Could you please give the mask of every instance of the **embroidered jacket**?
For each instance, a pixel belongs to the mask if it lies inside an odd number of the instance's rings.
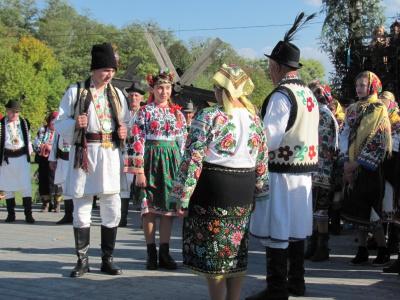
[[[318,131],[319,115],[318,104],[311,90],[300,79],[290,79],[284,81],[276,87],[274,91],[270,94],[264,102],[261,113],[263,120],[269,102],[273,95],[278,92],[284,94],[289,100],[291,104],[291,108],[287,126],[279,147],[275,150],[269,152],[269,171],[279,173],[305,173],[316,172],[318,169]]]

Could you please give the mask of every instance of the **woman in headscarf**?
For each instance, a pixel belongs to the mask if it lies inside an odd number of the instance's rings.
[[[54,184],[55,170],[51,169],[49,165],[49,157],[55,133],[54,123],[54,119],[58,116],[58,112],[54,111],[46,119],[46,125],[40,128],[35,138],[34,145],[36,155],[39,155],[39,166],[38,170],[39,176],[39,194],[41,195],[43,203],[42,212],[47,212],[52,210],[52,204],[51,197],[54,197],[54,212],[60,212],[60,204],[62,193],[62,187],[58,184]]]
[[[255,108],[246,97],[253,91],[254,86],[248,75],[239,66],[223,64],[219,71],[213,76],[214,90],[218,105],[204,109],[198,112],[191,125],[185,151],[172,192],[172,196],[178,204],[178,212],[185,217],[183,227],[183,264],[196,274],[206,277],[211,299],[239,299],[243,281],[247,266],[249,219],[255,197],[266,197],[266,182],[268,178],[267,159],[268,152],[263,124],[255,112]]]
[[[179,216],[174,203],[172,205],[169,198],[174,179],[177,173],[187,133],[186,128],[186,122],[180,107],[172,102],[171,97],[174,74],[167,70],[147,75],[150,92],[147,104],[140,108],[132,125],[127,144],[128,148],[125,163],[125,171],[135,175],[135,183],[139,190],[139,197],[141,208],[141,214],[143,218],[143,229],[147,247],[147,257],[146,268],[153,271],[158,267],[173,270],[177,268],[177,264],[169,253],[169,245],[174,217]],[[155,242],[156,234],[156,218],[160,218],[159,229],[160,244],[159,251],[159,261],[157,266],[157,251]]]
[[[312,235],[308,240],[308,246],[304,256],[305,259],[311,259],[313,261],[321,261],[329,259],[329,250],[328,246],[329,234],[328,228],[329,214],[328,214],[331,203],[331,194],[334,189],[333,172],[334,164],[337,158],[338,140],[338,125],[334,115],[329,109],[328,105],[332,100],[330,88],[325,82],[319,80],[315,80],[307,84],[318,101],[319,115],[318,136],[319,134],[318,157],[318,173],[313,174],[313,231]]]
[[[369,254],[367,248],[367,236],[368,230],[372,232],[378,245],[378,254],[372,265],[377,266],[386,265],[390,259],[381,223],[382,217],[382,202],[384,194],[384,178],[382,163],[392,149],[391,128],[387,110],[383,103],[377,98],[382,87],[381,82],[375,74],[369,71],[364,71],[357,76],[355,81],[356,91],[359,101],[348,108],[343,127],[339,135],[340,163],[343,163],[345,184],[344,185],[341,216],[346,221],[356,225],[359,245],[357,255],[351,260],[350,265],[360,265],[368,263]]]
[[[379,95],[379,99],[384,103],[387,108],[391,125],[392,141],[392,153],[391,157],[387,157],[384,162],[383,166],[385,177],[385,194],[382,207],[384,221],[387,222],[387,231],[388,237],[387,244],[390,253],[398,253],[397,259],[391,266],[382,269],[384,273],[400,273],[400,257],[399,236],[400,216],[399,188],[400,186],[400,164],[399,155],[400,133],[400,113],[399,108],[395,100],[395,96],[390,91],[384,91]]]

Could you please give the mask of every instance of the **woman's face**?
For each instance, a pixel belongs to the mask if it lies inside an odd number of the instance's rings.
[[[154,100],[156,104],[164,104],[167,102],[171,95],[172,89],[172,85],[170,84],[165,83],[163,84],[158,84],[153,87],[150,87],[150,91],[154,94]]]
[[[368,96],[368,89],[369,85],[368,78],[364,77],[361,77],[357,79],[356,84],[356,92],[358,97],[361,98]]]
[[[329,103],[328,106],[329,110],[334,114],[336,111],[337,106],[335,101],[333,101]]]

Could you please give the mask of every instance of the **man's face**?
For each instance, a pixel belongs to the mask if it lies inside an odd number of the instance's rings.
[[[187,123],[190,124],[194,115],[194,112],[182,112],[184,116]]]
[[[8,122],[9,121],[13,122],[18,120],[19,115],[19,111],[7,108],[6,110],[8,118]]]
[[[100,69],[96,69],[92,71],[92,78],[97,88],[103,86],[104,86],[111,82],[111,81],[115,74],[115,69],[111,68],[104,68]]]
[[[143,96],[139,93],[134,91],[133,92],[129,92],[128,97],[130,108],[131,110],[138,109],[140,106],[141,101],[143,100]]]

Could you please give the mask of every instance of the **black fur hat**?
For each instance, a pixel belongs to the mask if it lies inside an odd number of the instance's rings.
[[[102,43],[104,44],[99,44],[93,45],[91,53],[92,55],[91,70],[106,68],[113,68],[117,71],[117,62],[116,55],[112,46],[110,43]]]

